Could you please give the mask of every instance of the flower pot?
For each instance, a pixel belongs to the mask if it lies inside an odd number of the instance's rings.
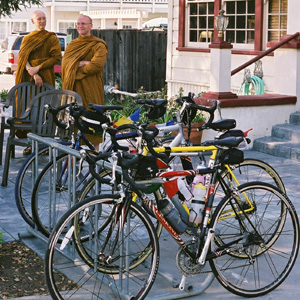
[[[196,144],[200,144],[201,142],[202,135],[202,131],[197,131],[197,128],[201,127],[205,122],[199,122],[195,123],[192,123],[191,125],[192,129],[191,127],[190,139],[192,143]],[[188,130],[186,126],[184,125],[183,124],[184,134],[185,138],[189,137],[188,136]],[[172,136],[176,136],[177,134],[178,133],[174,131],[173,133],[172,131]]]

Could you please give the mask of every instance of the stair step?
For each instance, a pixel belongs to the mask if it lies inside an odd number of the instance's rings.
[[[274,125],[272,128],[272,134],[271,132],[272,137],[278,138],[281,139],[289,140],[295,143],[300,143],[300,125],[286,123],[284,124]]]
[[[293,113],[290,115],[290,119],[289,120],[290,124],[300,125],[300,111],[296,111],[298,112]]]
[[[264,138],[259,138],[254,140],[253,145],[253,150],[254,150],[272,155],[285,158],[291,159],[293,160],[300,161],[300,143],[296,142],[292,142],[288,139],[282,139],[274,137],[262,137]]]

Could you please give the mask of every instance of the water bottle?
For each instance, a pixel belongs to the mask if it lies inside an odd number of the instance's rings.
[[[191,202],[191,207],[189,217],[189,221],[194,223],[201,224],[203,217],[203,213],[205,206],[206,187],[204,186],[202,182],[197,183],[199,184],[194,185],[193,190],[194,199]]]
[[[158,201],[158,203],[157,203],[159,211],[163,214],[165,218],[168,222],[178,234],[185,232],[188,227],[188,225],[182,220],[180,215],[178,211],[171,202],[167,199],[165,199]]]

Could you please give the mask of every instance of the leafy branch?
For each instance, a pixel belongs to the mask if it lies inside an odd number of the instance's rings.
[[[1,0],[0,5],[0,17],[9,16],[10,16],[15,12],[20,11],[25,8],[29,8],[33,5],[42,5],[42,0]]]

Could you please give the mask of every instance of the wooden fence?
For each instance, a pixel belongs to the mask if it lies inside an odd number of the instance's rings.
[[[109,52],[104,71],[104,84],[109,85],[118,85],[120,90],[131,92],[136,92],[142,85],[146,91],[151,91],[160,90],[165,86],[166,68],[167,33],[163,31],[120,30],[92,30],[92,34],[103,39],[108,44]],[[72,34],[72,40],[79,35],[75,29],[69,29],[67,34]]]

